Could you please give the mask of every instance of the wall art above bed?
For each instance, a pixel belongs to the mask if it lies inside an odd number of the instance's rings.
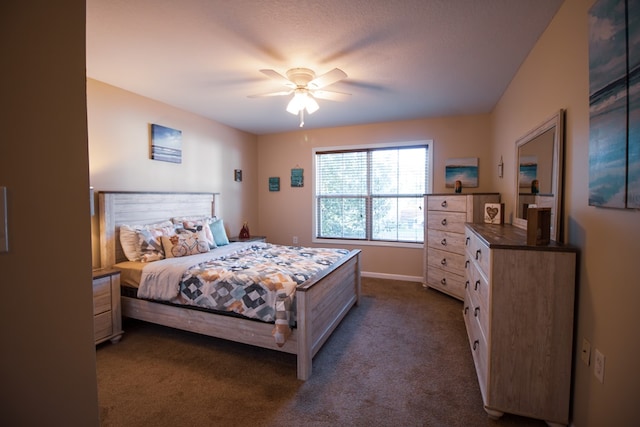
[[[156,124],[151,124],[151,159],[156,160],[175,163],[181,163],[181,141],[182,131],[166,127]]]

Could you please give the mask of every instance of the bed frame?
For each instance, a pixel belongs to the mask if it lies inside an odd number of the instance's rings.
[[[297,378],[306,381],[312,374],[312,359],[351,308],[359,303],[361,288],[359,250],[352,250],[349,255],[326,271],[299,285],[296,292],[297,314],[297,326],[282,347],[277,346],[272,335],[273,324],[159,303],[123,296],[121,298],[123,316],[206,335],[293,354],[297,355]],[[155,223],[179,216],[189,216],[216,215],[215,204],[217,193],[118,192],[99,192],[101,266],[105,268],[126,260],[119,241],[119,225],[124,224],[144,224]]]

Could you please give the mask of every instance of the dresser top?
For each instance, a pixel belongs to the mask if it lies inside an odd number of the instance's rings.
[[[571,246],[558,243],[552,240],[548,245],[543,245],[537,246],[531,245],[527,245],[527,235],[526,230],[516,227],[510,224],[502,224],[502,225],[478,223],[478,224],[467,223],[466,226],[486,244],[493,249],[513,249],[539,251],[577,252],[578,248]]]
[[[476,195],[480,196],[481,195],[498,195],[501,193],[483,192],[473,192],[459,193],[451,192],[449,193],[428,193],[423,195],[428,196],[463,196],[472,195],[472,196]]]

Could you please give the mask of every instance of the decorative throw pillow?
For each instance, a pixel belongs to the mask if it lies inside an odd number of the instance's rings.
[[[205,232],[207,241],[211,249],[216,247],[214,239],[210,229],[209,230],[209,225],[212,220],[212,217],[175,217],[171,219],[173,223],[186,229],[191,230],[197,229],[198,226],[202,226],[202,228]]]
[[[195,233],[187,231],[181,231],[172,236],[162,236],[161,238],[166,258],[179,257],[209,252],[210,249],[203,229]]]
[[[172,225],[171,226],[145,229],[137,231],[139,242],[142,262],[150,262],[160,260],[165,257],[161,239],[162,236],[171,236],[176,234],[175,230]]]
[[[224,227],[223,220],[214,218],[209,225],[211,231],[216,245],[219,246],[228,245],[229,241]]]
[[[129,261],[140,261],[142,258],[142,251],[138,232],[142,230],[164,229],[168,232],[173,232],[174,228],[172,222],[167,220],[156,224],[140,225],[120,225],[120,242],[125,255]]]

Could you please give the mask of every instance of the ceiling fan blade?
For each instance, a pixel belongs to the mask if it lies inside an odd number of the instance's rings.
[[[252,98],[267,97],[278,96],[282,96],[289,95],[293,93],[293,89],[288,91],[272,92],[261,94],[250,95],[247,97]]]
[[[308,84],[309,89],[319,89],[334,83],[347,77],[347,74],[343,71],[335,67],[334,69],[324,74],[319,76],[312,80]]]
[[[260,69],[262,70],[258,70],[261,72],[272,79],[277,81],[286,86],[291,87],[295,87],[295,84],[288,79],[286,77],[272,69]]]
[[[333,91],[321,90],[315,90],[310,93],[316,98],[321,99],[336,101],[343,101],[349,98],[352,94],[346,93]]]

